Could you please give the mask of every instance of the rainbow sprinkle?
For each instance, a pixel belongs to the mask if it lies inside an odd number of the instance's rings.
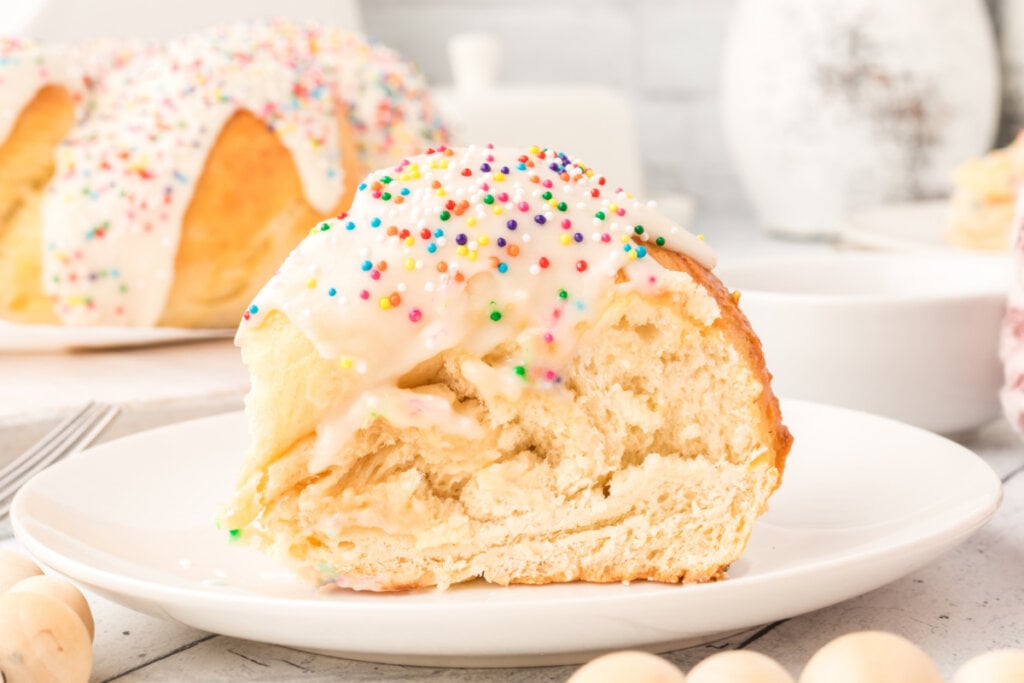
[[[469,343],[469,331],[486,324],[488,340],[518,339],[523,357],[512,359],[506,370],[525,382],[553,385],[561,383],[567,356],[582,325],[598,312],[620,269],[631,270],[628,286],[656,291],[664,280],[664,270],[650,255],[652,245],[667,245],[709,264],[714,257],[704,245],[622,189],[612,187],[604,176],[562,152],[534,147],[524,151],[486,147],[450,148],[442,146],[371,175],[361,184],[351,209],[328,225],[344,225],[347,230],[314,230],[256,298],[258,311],[304,311],[301,316],[289,315],[325,356],[362,361],[368,377],[392,376],[453,346]],[[308,295],[307,272],[321,273],[345,305],[326,305],[330,297]],[[239,339],[263,318],[250,314],[240,331]],[[599,225],[595,232],[573,228],[589,222]],[[394,197],[406,198],[400,206],[393,203]]]
[[[174,261],[182,222],[208,153],[226,122],[237,110],[249,111],[275,132],[293,156],[308,203],[325,213],[333,211],[344,190],[338,117],[347,116],[358,156],[364,164],[375,168],[447,139],[430,103],[422,76],[393,52],[345,31],[285,21],[218,26],[158,46],[82,47],[80,60],[90,68],[58,68],[39,69],[31,75],[41,83],[81,78],[82,86],[73,90],[79,101],[79,121],[56,151],[56,170],[44,201],[44,279],[58,315],[68,324],[152,325],[159,321],[174,278]],[[11,97],[8,81],[23,60],[39,51],[32,44],[0,39],[0,91]],[[401,195],[391,189],[377,196],[392,206]],[[325,220],[311,231],[327,234],[336,224]],[[102,274],[120,271],[119,284]],[[355,224],[336,227],[353,231]]]

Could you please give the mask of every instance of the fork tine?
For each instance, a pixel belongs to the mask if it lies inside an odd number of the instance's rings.
[[[37,450],[37,459],[30,469],[16,478],[3,482],[4,487],[0,494],[0,521],[8,514],[14,494],[33,476],[60,458],[80,450],[90,443],[119,411],[118,407],[106,405],[94,405],[89,414],[83,416],[83,421],[68,431],[58,440],[50,442],[48,449]]]
[[[44,466],[63,456],[76,452],[86,446],[119,411],[116,407],[104,404],[93,404],[91,411],[84,416],[75,426],[71,428],[61,437],[53,442],[47,450],[41,451],[37,457],[36,464],[31,469],[35,471],[41,469],[40,464]],[[8,481],[0,481],[0,485],[6,485]],[[0,501],[4,496],[0,490]],[[23,474],[17,478],[24,478]]]
[[[90,404],[90,409],[74,427],[67,430],[58,438],[50,441],[47,448],[37,450],[37,458],[25,466],[19,474],[0,482],[0,502],[0,519],[9,512],[10,500],[27,480],[56,461],[85,447],[93,440],[120,410],[115,406],[100,404]]]
[[[0,482],[4,481],[26,463],[34,460],[39,452],[50,447],[52,443],[62,436],[85,416],[96,403],[91,402],[82,407],[79,411],[63,420],[32,446],[12,461],[0,469]]]
[[[18,477],[22,482],[37,472],[48,466],[57,460],[80,450],[90,443],[114,416],[119,410],[115,407],[103,404],[95,404],[90,415],[58,442],[54,444],[49,451],[42,453],[36,463],[28,473]],[[0,490],[0,501],[14,494],[17,490],[8,493],[7,481],[0,481],[0,486],[6,487]],[[16,485],[20,488],[21,482]]]
[[[70,454],[76,453],[88,447],[115,417],[121,412],[118,406],[106,404],[100,404],[104,409],[103,413],[97,418],[93,426],[80,440],[74,449],[68,452]]]
[[[71,425],[43,448],[36,450],[33,458],[22,463],[18,469],[10,473],[0,481],[0,501],[12,496],[24,480],[47,465],[54,459],[59,456],[68,448],[73,445],[82,434],[89,429],[97,414],[95,405],[91,405],[89,409],[81,418]]]

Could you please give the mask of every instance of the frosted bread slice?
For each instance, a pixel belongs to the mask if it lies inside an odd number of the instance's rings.
[[[479,577],[498,584],[638,580],[695,582],[719,579],[747,544],[753,524],[778,486],[791,439],[781,419],[758,341],[731,295],[710,271],[715,257],[705,245],[579,162],[551,150],[440,149],[366,178],[349,213],[315,227],[245,313],[238,339],[253,382],[247,405],[252,442],[247,465],[222,522],[238,536],[281,556],[321,583],[366,590],[396,590],[461,582]]]

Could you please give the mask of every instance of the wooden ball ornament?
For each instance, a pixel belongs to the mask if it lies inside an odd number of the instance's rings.
[[[0,670],[3,674],[5,683],[88,683],[92,666],[91,639],[85,625],[73,609],[57,598],[27,590],[0,594]]]
[[[1024,681],[1024,649],[1003,649],[979,655],[971,659],[962,666],[953,677],[952,683],[1019,683]]]
[[[718,653],[702,661],[687,674],[687,683],[794,683],[793,679],[787,671],[775,660],[761,653],[743,650],[738,650]]]
[[[19,582],[11,588],[9,592],[31,592],[49,596],[58,599],[72,609],[78,615],[89,634],[91,642],[94,638],[95,629],[94,620],[89,605],[84,595],[70,582],[54,576],[41,575],[30,577]]]
[[[892,633],[877,631],[865,631],[844,635],[828,643],[814,654],[805,667],[799,679],[799,683],[943,683],[942,675],[928,655],[907,639]]]
[[[26,578],[39,575],[43,573],[37,565],[25,556],[7,549],[0,549],[0,594],[8,591],[13,585]]]
[[[649,653],[637,651],[620,651],[601,656],[591,661],[576,671],[570,678],[569,683],[686,683],[686,677],[676,666],[664,659]]]

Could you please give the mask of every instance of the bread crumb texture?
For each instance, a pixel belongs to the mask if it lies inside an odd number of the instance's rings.
[[[581,333],[572,360],[556,388],[493,381],[494,371],[522,354],[515,340],[478,357],[457,349],[445,351],[399,379],[399,389],[444,400],[450,407],[449,428],[393,424],[385,414],[372,415],[325,467],[310,468],[324,421],[357,398],[346,394],[346,374],[334,360],[323,358],[283,314],[274,311],[245,341],[242,352],[253,379],[247,406],[253,440],[247,468],[221,523],[246,539],[286,559],[319,583],[362,590],[392,590],[449,585],[478,578],[501,585],[580,581],[706,582],[720,578],[745,547],[753,526],[779,482],[792,437],[782,424],[758,341],[731,297],[714,275],[686,257],[661,249],[654,256],[670,269],[669,285],[657,294],[642,294],[626,282],[618,282],[606,306]]]

